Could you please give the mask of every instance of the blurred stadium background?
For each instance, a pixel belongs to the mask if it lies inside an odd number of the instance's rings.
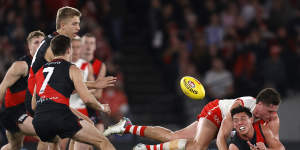
[[[194,121],[204,105],[215,98],[231,98],[244,95],[255,96],[259,90],[265,87],[274,87],[281,93],[283,102],[279,110],[279,114],[281,121],[280,138],[288,150],[298,150],[300,146],[300,108],[300,17],[300,0],[294,0],[0,0],[0,82],[11,63],[17,58],[27,53],[26,40],[28,33],[34,30],[40,30],[48,34],[55,31],[55,20],[56,10],[63,6],[70,6],[78,8],[82,13],[80,36],[89,31],[97,36],[97,48],[95,56],[105,62],[108,68],[108,74],[118,77],[117,91],[112,92],[106,89],[104,101],[112,104],[117,114],[111,116],[102,116],[110,121],[104,121],[106,126],[116,122],[122,116],[127,116],[131,118],[133,123],[144,125],[161,125],[174,130],[181,128]],[[204,84],[208,94],[203,101],[192,101],[182,94],[178,87],[180,77],[187,75],[196,77]],[[152,143],[156,142],[128,135],[109,137],[117,149],[124,150],[130,149],[139,142]],[[27,137],[24,149],[33,149],[36,143]],[[1,145],[5,144],[5,137],[0,135]],[[210,149],[216,149],[213,143]]]

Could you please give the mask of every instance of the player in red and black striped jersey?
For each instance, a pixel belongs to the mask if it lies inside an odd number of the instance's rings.
[[[27,79],[32,57],[43,39],[44,39],[44,33],[40,31],[34,31],[29,34],[27,38],[27,42],[30,53],[30,55],[27,55],[14,62],[7,72],[0,86],[0,101],[4,100],[4,110],[1,110],[0,117],[0,121],[7,131],[8,144],[3,147],[3,149],[20,149],[22,145],[23,141],[24,135],[36,135],[32,125],[32,118],[27,116],[24,104],[27,85]],[[39,146],[43,149],[44,147]]]
[[[264,150],[268,149],[277,150],[284,150],[284,146],[282,144],[272,133],[268,126],[264,125],[267,124],[262,120],[253,123],[254,119],[251,112],[249,108],[241,106],[240,106],[231,110],[231,114],[235,131],[232,138],[231,139],[229,147],[229,150]]]
[[[93,95],[89,92],[87,87],[84,83],[82,74],[80,69],[70,63],[71,53],[71,39],[63,35],[58,35],[52,40],[50,45],[54,55],[53,61],[47,63],[40,68],[35,75],[36,83],[36,93],[40,96],[36,100],[36,109],[35,116],[33,120],[33,124],[36,132],[43,142],[44,141],[53,142],[56,138],[58,136],[62,138],[70,138],[93,145],[99,149],[115,150],[115,149],[111,143],[90,123],[77,117],[71,110],[69,106],[69,99],[74,89],[75,89],[85,104],[96,110],[108,113],[111,111],[107,104],[100,104]]]
[[[69,38],[73,38],[77,36],[76,34],[79,32],[80,28],[79,23],[80,25],[80,19],[81,13],[77,9],[70,7],[63,7],[58,10],[58,12],[56,18],[56,25],[57,31],[52,34],[48,35],[42,43],[40,47],[35,54],[33,58],[30,70],[30,74],[28,80],[28,90],[26,98],[27,109],[31,116],[34,113],[30,107],[30,103],[34,92],[35,82],[35,75],[40,68],[46,63],[51,61],[53,58],[53,54],[51,48],[49,47],[50,43],[51,40],[56,36],[61,34],[62,35],[68,36]],[[91,88],[97,88],[95,89],[101,88],[99,89],[104,88],[108,86],[113,86],[116,81],[116,77],[107,77],[100,80],[93,81],[89,82],[85,82],[88,87]]]

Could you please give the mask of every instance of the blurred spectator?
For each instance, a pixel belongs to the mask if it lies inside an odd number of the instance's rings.
[[[209,99],[222,98],[228,98],[232,96],[234,92],[234,83],[232,74],[227,70],[224,68],[224,64],[222,60],[220,58],[216,57],[212,59],[212,63],[211,68],[205,75],[204,80],[204,84],[206,85],[207,95],[209,98]]]
[[[270,57],[263,62],[263,66],[261,72],[262,70],[264,81],[264,86],[267,87],[273,87],[277,89],[281,94],[282,96],[286,96],[287,84],[287,78],[286,69],[284,65],[283,61],[280,55],[280,54],[282,50],[281,46],[277,45],[272,45],[270,48]]]
[[[219,18],[217,14],[212,14],[212,16],[210,18],[210,23],[205,29],[206,40],[208,45],[216,44],[219,48],[220,47],[222,46],[222,42],[224,35],[224,30],[220,24],[220,22]]]
[[[237,44],[236,40],[232,37],[231,36],[227,36],[225,38],[224,37],[223,46],[221,50],[220,51],[221,58],[223,59],[225,66],[225,68],[229,70],[230,71],[232,71],[237,57],[237,47],[236,43]]]
[[[201,33],[197,33],[196,32],[195,37],[193,40],[193,48],[191,54],[191,61],[196,65],[197,71],[199,74],[204,75],[204,74],[210,67],[211,57],[212,57],[209,52],[209,47],[206,45],[204,37]]]
[[[257,62],[257,58],[254,52],[253,51],[249,51],[248,52],[244,52],[244,53],[239,55],[235,64],[234,68],[235,86],[237,87],[235,93],[236,91],[236,96],[252,95],[256,95],[258,89],[261,89],[260,85],[262,85],[261,76],[261,75],[258,70],[259,70]]]
[[[235,25],[236,19],[238,15],[238,9],[236,5],[236,3],[232,2],[230,2],[223,12],[221,16],[222,22],[222,24],[225,28],[226,29],[234,26]]]

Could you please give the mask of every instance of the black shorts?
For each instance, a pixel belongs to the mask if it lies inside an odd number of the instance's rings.
[[[32,108],[31,100],[30,100],[26,98],[24,102],[25,104],[26,111],[29,116],[34,117],[34,112]]]
[[[71,112],[70,108],[66,105],[53,102],[46,102],[46,103],[39,105],[36,110],[34,118],[32,123],[37,134],[43,142],[52,142],[53,140],[57,135],[62,138],[72,138],[82,127],[79,122],[81,120]]]
[[[22,104],[21,104],[1,110],[0,115],[0,122],[4,128],[13,133],[20,131],[19,127],[18,126],[19,123],[23,123],[23,122],[27,117],[25,107],[23,102]]]
[[[102,121],[100,113],[91,108],[87,106],[88,113],[89,117],[94,123],[95,124],[102,123]]]

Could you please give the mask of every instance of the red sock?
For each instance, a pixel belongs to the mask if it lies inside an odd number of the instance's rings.
[[[124,134],[125,133],[130,133],[134,135],[144,136],[144,131],[146,128],[146,126],[139,126],[133,125],[130,125],[126,126]]]
[[[162,144],[152,145],[146,145],[147,150],[163,150],[163,142]]]

